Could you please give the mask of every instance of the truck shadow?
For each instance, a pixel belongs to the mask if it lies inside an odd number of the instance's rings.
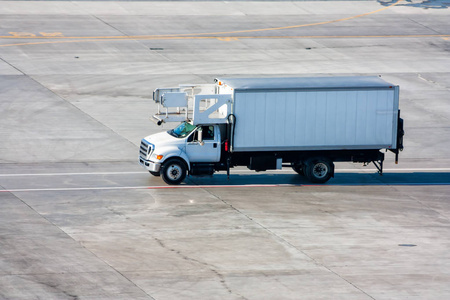
[[[394,185],[411,186],[444,185],[450,185],[450,172],[407,172],[403,173],[385,173],[381,176],[376,173],[336,173],[335,178],[330,179],[326,184],[311,184],[305,177],[295,174],[260,174],[256,173],[242,174],[231,174],[228,181],[226,174],[219,173],[209,177],[199,177],[191,176],[186,179],[186,185],[210,185],[214,186],[243,185],[293,185],[304,186],[308,185],[327,186],[375,186]]]
[[[445,9],[449,7],[450,3],[448,0],[428,0],[418,1],[406,0],[396,5],[396,6],[400,6],[415,7],[426,9]],[[388,6],[393,4],[397,2],[399,0],[378,0],[379,3],[384,6]]]

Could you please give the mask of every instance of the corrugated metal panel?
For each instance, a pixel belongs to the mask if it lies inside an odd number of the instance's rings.
[[[367,90],[311,91],[273,92],[235,92],[234,107],[233,112],[236,117],[236,124],[234,144],[234,151],[294,150],[321,149],[369,149],[386,148],[395,145],[394,129],[398,107],[398,102],[395,98],[395,89]]]

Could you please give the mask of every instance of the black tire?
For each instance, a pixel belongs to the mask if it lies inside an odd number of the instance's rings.
[[[161,167],[160,173],[162,178],[167,184],[172,185],[177,185],[181,183],[185,178],[187,173],[187,168],[184,162],[181,160],[177,158],[172,158],[174,159],[170,159],[164,163]]]
[[[304,166],[301,164],[293,164],[292,167],[293,170],[297,173],[302,176],[305,176],[304,170]]]
[[[149,171],[150,174],[154,176],[159,177],[160,176],[160,172]]]
[[[324,183],[328,181],[332,177],[334,168],[334,164],[330,160],[323,158],[315,158],[307,161],[305,165],[305,174],[309,181],[313,183]]]

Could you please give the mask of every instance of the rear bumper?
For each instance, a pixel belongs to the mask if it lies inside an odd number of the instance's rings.
[[[139,162],[141,166],[142,166],[149,171],[154,172],[159,172],[160,170],[161,164],[146,160],[141,157],[139,157]]]

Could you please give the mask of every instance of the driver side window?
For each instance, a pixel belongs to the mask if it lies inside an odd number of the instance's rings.
[[[202,126],[202,139],[205,140],[214,140],[214,126]],[[198,137],[198,130],[195,130],[189,137],[187,141],[188,142],[196,142],[199,140]]]
[[[203,136],[203,140],[214,140],[214,126],[202,126]]]

